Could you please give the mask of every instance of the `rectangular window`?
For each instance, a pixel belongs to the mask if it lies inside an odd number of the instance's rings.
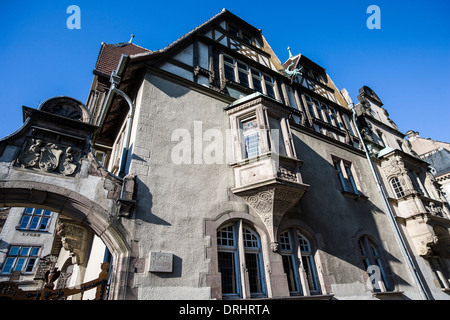
[[[218,252],[218,262],[219,272],[221,273],[222,287],[222,294],[237,294],[237,287],[235,267],[235,254],[232,252]]]
[[[237,62],[238,68],[238,72],[239,80],[240,84],[244,86],[249,87],[249,77],[248,66],[240,62]]]
[[[227,79],[232,81],[236,81],[235,70],[235,60],[232,58],[228,56],[224,55],[224,68],[226,80]]]
[[[269,117],[269,123],[272,140],[271,143],[274,145],[271,145],[271,150],[276,152],[277,153],[282,155],[286,155],[286,149],[283,135],[281,126],[280,119],[276,119],[270,116]]]
[[[229,33],[236,37],[239,37],[239,31],[238,29],[231,26],[229,26],[228,29]]]
[[[307,279],[309,288],[312,293],[314,292],[318,292],[319,290],[316,280],[316,277],[314,273],[314,269],[313,265],[312,256],[308,255],[302,255],[302,262],[305,274],[306,274]]]
[[[262,81],[261,74],[259,71],[252,68],[251,71],[252,77],[253,89],[258,92],[263,93],[262,86]]]
[[[29,273],[33,272],[35,266],[38,259],[38,256],[40,251],[40,247],[24,246],[11,246],[8,253],[3,266],[2,272],[7,274],[16,271],[20,272]]]
[[[52,212],[48,210],[39,209],[31,208],[26,208],[23,215],[20,223],[18,228],[21,230],[45,231],[49,230],[48,229],[50,220],[52,216]]]
[[[358,193],[355,181],[353,177],[352,171],[351,169],[351,165],[348,163],[344,163],[344,166],[346,171],[347,177],[350,183],[352,192],[354,193]]]
[[[274,87],[274,83],[273,78],[267,75],[264,75],[264,78],[266,90],[267,97],[268,96],[272,98],[276,99],[275,94]]]
[[[248,271],[248,275],[251,295],[255,295],[262,294],[263,291],[261,286],[262,282],[262,277],[260,273],[261,269],[259,262],[259,258],[257,253],[245,253],[245,258],[246,266]]]
[[[326,122],[326,120],[324,119],[322,114],[320,105],[318,100],[314,99],[313,98],[313,102],[316,110],[316,117],[321,120]]]
[[[351,166],[353,165],[349,162],[340,159],[336,159],[332,161],[335,169],[343,191],[352,193],[356,194],[360,194],[359,193],[353,174]]]
[[[352,136],[355,136],[355,131],[354,133],[353,128],[352,126],[349,118],[347,114],[343,114],[342,117],[343,117],[346,128],[347,128]]]
[[[244,42],[251,45],[252,43],[252,37],[249,35],[243,32],[242,34],[242,38],[243,42]]]
[[[304,96],[307,103],[307,107],[310,115],[312,117],[317,117],[315,113],[314,106],[312,100],[309,96],[306,95]]]
[[[256,118],[255,118],[241,122],[241,126],[243,137],[243,159],[254,157],[259,155],[259,137],[258,126]]]
[[[297,293],[300,291],[299,290],[294,270],[295,266],[294,261],[294,257],[291,255],[284,255],[283,253],[282,257],[283,267],[287,277],[288,283],[288,285],[290,293]]]

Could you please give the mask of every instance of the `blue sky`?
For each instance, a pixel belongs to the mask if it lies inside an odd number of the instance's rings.
[[[0,11],[0,67],[3,75],[0,89],[2,118],[0,129],[0,138],[11,134],[22,125],[22,105],[35,108],[46,99],[61,95],[72,96],[85,104],[93,77],[92,71],[102,42],[113,43],[129,41],[131,33],[135,35],[133,42],[151,50],[163,48],[225,8],[261,30],[274,51],[283,63],[288,57],[287,47],[291,46],[293,55],[301,53],[325,68],[338,88],[346,88],[355,102],[360,86],[368,85],[379,95],[390,115],[403,133],[411,129],[419,132],[421,137],[450,142],[450,108],[448,96],[450,92],[450,0],[408,1],[361,0],[357,1],[242,1],[92,1],[72,0],[68,1],[10,1],[2,3]],[[369,30],[365,24],[370,15],[366,11],[370,5],[377,5],[381,10],[381,29]],[[79,6],[81,13],[81,29],[67,29],[66,22],[70,15],[65,10],[71,5]]]

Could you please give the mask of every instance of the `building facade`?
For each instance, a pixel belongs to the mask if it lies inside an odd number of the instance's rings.
[[[69,98],[57,97],[35,109],[25,108],[27,118],[19,132],[0,141],[2,207],[34,207],[63,214],[99,237],[107,248],[111,262],[109,299],[249,299],[253,298],[322,299],[448,299],[449,213],[443,198],[435,189],[439,186],[427,171],[428,165],[406,149],[403,137],[382,107],[381,102],[369,88],[363,87],[355,107],[345,91],[337,88],[324,68],[300,53],[281,63],[259,30],[227,10],[223,11],[163,49],[151,51],[131,43],[102,44],[94,71],[94,76],[86,106]],[[378,177],[387,195],[380,191],[373,168],[378,171]],[[406,180],[409,173],[415,180]],[[400,186],[404,194],[398,197]]]

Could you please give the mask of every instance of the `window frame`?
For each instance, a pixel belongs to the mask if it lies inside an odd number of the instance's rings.
[[[333,166],[341,186],[343,192],[346,192],[357,195],[361,195],[362,194],[360,190],[358,182],[356,176],[353,163],[349,161],[336,157],[332,157]]]
[[[405,196],[405,192],[398,177],[392,177],[389,181],[391,187],[397,200]]]
[[[242,219],[238,219],[229,223],[227,223],[217,228],[217,257],[218,269],[221,274],[222,297],[225,299],[242,298],[260,298],[267,297],[267,291],[266,278],[263,260],[263,254],[261,238],[257,232],[250,226],[244,223]],[[220,267],[219,254],[222,252],[234,254],[234,271],[236,288],[236,292],[232,293],[224,293],[223,275],[220,271]],[[233,233],[234,246],[224,246],[219,243],[219,232],[230,227]],[[257,265],[251,268],[249,258],[251,254],[256,259],[252,261]],[[247,245],[249,241],[254,242],[255,245],[249,246]],[[256,282],[251,282],[255,275],[256,271]],[[259,291],[251,291],[256,286]],[[248,235],[252,238],[249,240]],[[243,267],[241,269],[241,263]]]
[[[289,290],[291,296],[298,296],[321,295],[322,293],[321,284],[319,279],[315,257],[317,250],[312,245],[310,240],[297,228],[290,228],[280,233],[279,237],[280,249],[280,254],[290,259],[293,266],[293,273],[291,281],[288,274],[286,274],[289,288],[295,286],[295,290]],[[283,247],[286,242],[281,239],[284,234],[288,234],[287,238],[289,242],[289,248]],[[282,260],[284,271],[286,268],[285,261],[290,261],[288,260]],[[306,260],[308,266],[307,270],[304,266]],[[305,243],[307,247],[305,250]]]
[[[221,272],[222,294],[223,297],[237,298],[241,296],[241,288],[239,272],[239,254],[237,238],[237,234],[235,230],[236,227],[235,224],[228,224],[217,230],[218,268],[220,274]],[[233,273],[232,278],[233,283],[231,283],[232,288],[234,285],[235,292],[229,293],[223,293],[223,275],[220,268],[220,261],[219,252],[231,254],[233,258],[233,266],[231,269]],[[233,241],[233,245],[225,245],[219,244],[219,232],[225,232],[221,231],[227,228],[231,228],[232,239]]]
[[[21,219],[16,229],[23,231],[44,232],[48,231],[53,217],[53,212],[49,210],[27,207],[24,211],[22,215]],[[45,223],[42,221],[46,221]]]
[[[9,246],[8,251],[2,265],[1,274],[11,274],[14,272],[20,272],[20,274],[33,274],[38,264],[41,251],[41,246],[25,245],[14,244],[14,245]],[[30,266],[30,259],[34,259],[34,260],[31,266],[31,271],[26,271]],[[15,270],[18,266],[18,261],[22,261],[20,270]],[[26,254],[22,253],[25,248],[29,248]],[[17,250],[17,253],[14,253],[13,250]],[[8,272],[4,269],[8,267]],[[34,250],[38,251],[33,254]]]
[[[242,159],[249,159],[257,157],[261,154],[261,148],[260,144],[261,140],[259,129],[259,123],[256,114],[239,120],[239,127],[241,135],[241,151]],[[251,140],[249,139],[256,136],[257,141],[256,144],[257,149],[256,150],[256,154],[250,153],[248,152],[250,151],[248,142]],[[244,123],[254,122],[256,123],[256,127],[248,130],[244,130]]]
[[[226,53],[222,53],[223,57],[224,71],[224,76],[226,80],[234,82],[239,84],[256,92],[258,92],[278,101],[279,99],[279,95],[276,83],[276,78],[265,73],[252,66],[247,63],[241,61]],[[241,81],[241,75],[245,74],[246,76],[242,78],[245,78],[244,84],[242,80]],[[233,75],[233,80],[226,74],[231,74],[231,70]]]
[[[394,291],[394,286],[391,279],[387,277],[387,268],[385,263],[385,259],[383,255],[384,249],[373,238],[366,234],[359,237],[357,243],[362,261],[366,271],[369,277],[373,274],[368,273],[369,266],[379,266],[381,276],[378,284],[379,288],[376,288],[373,283],[373,292],[390,292]]]
[[[228,33],[232,35],[233,37],[238,38],[243,42],[246,44],[253,46],[254,46],[254,37],[249,34],[249,33],[244,31],[240,28],[233,24],[229,23],[227,23],[227,29]]]

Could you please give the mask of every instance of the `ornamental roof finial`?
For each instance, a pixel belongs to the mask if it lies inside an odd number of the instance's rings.
[[[289,58],[292,58],[291,49],[289,46],[287,49],[289,53]]]

